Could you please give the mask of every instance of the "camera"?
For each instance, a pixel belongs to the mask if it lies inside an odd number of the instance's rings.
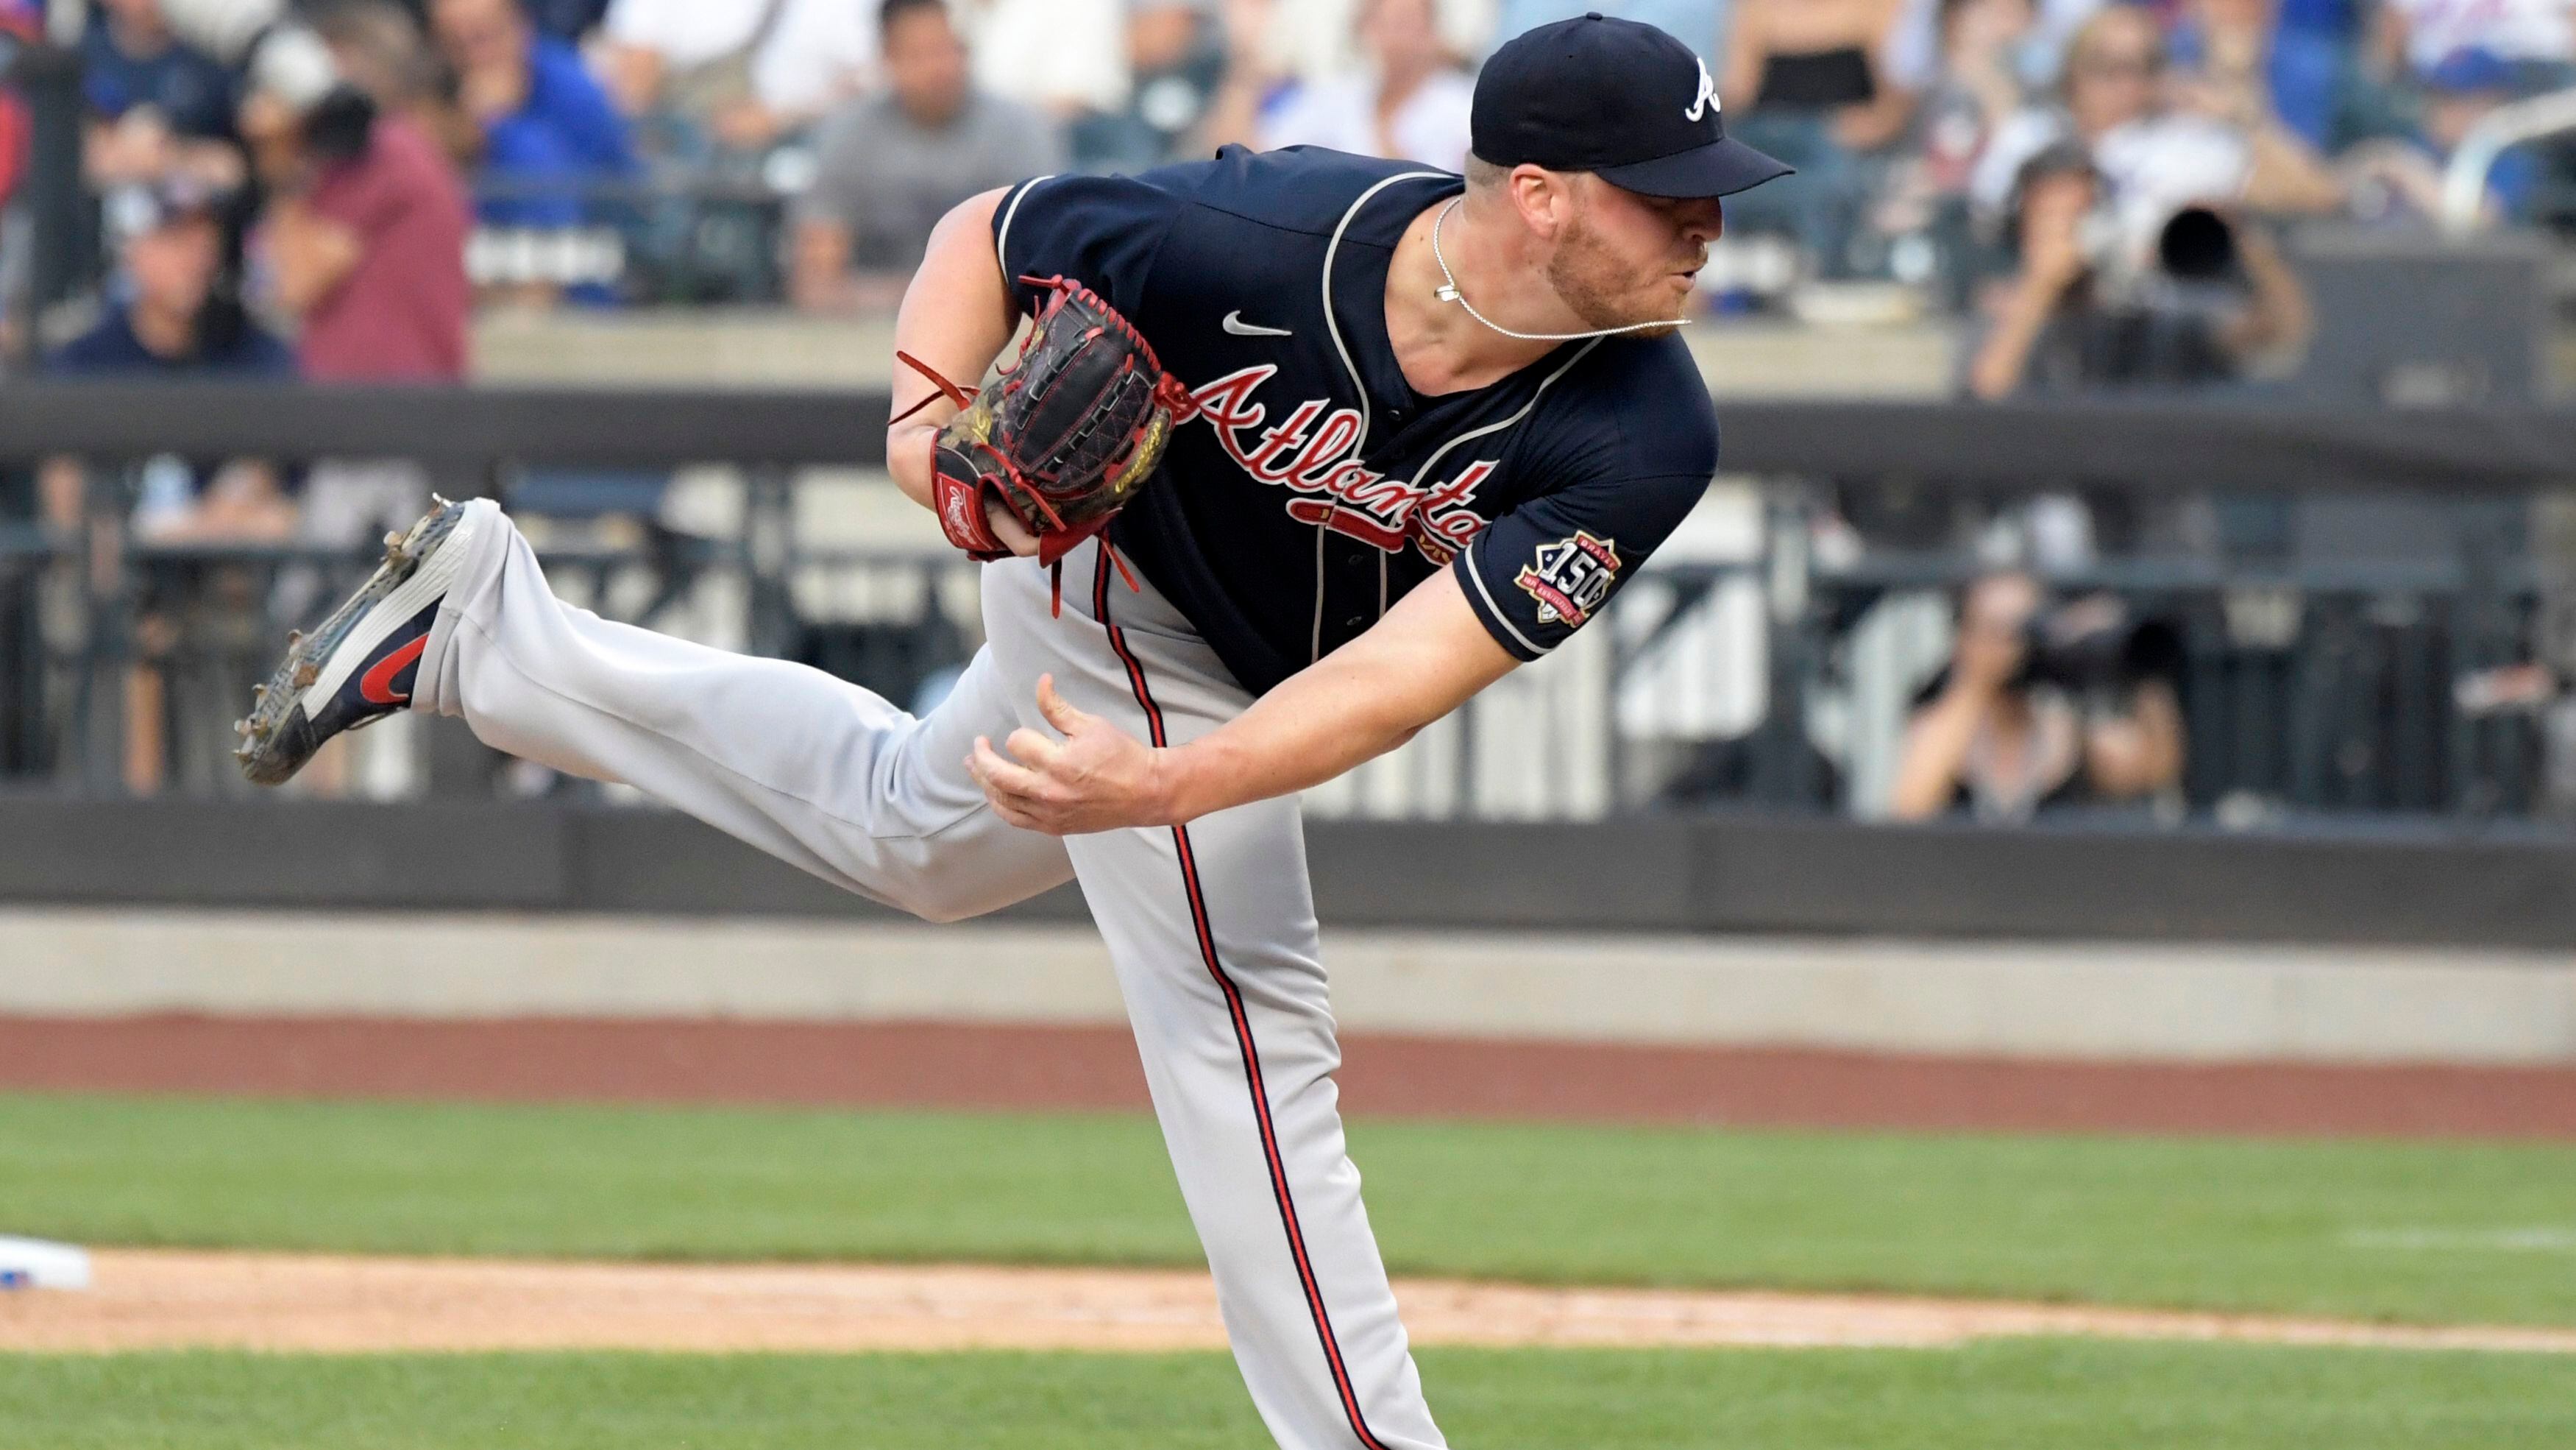
[[[2163,273],[2185,283],[2223,280],[2237,270],[2240,253],[2234,226],[2220,212],[2206,206],[2188,205],[2174,211],[2157,233],[2155,255]]]
[[[2047,684],[2074,694],[2127,689],[2149,679],[2178,679],[2184,650],[2179,631],[2166,620],[2134,618],[2122,600],[2099,594],[2040,613],[2025,626],[2023,665],[2012,683],[2017,687]]]
[[[2079,236],[2107,295],[2137,301],[2230,282],[2240,272],[2241,250],[2235,225],[2222,211],[2200,203],[2176,207],[2150,231],[2137,231],[2135,218],[2124,221],[2117,209],[2106,206],[2087,217]]]
[[[2016,176],[2003,239],[2008,249],[2017,254],[2025,243],[2020,231],[2032,189],[2054,178],[2080,178],[2092,185],[2094,204],[2075,222],[2075,244],[2099,283],[2113,294],[2126,295],[2160,283],[2185,285],[2224,282],[2238,273],[2242,254],[2235,225],[2218,207],[2189,197],[2215,194],[2200,188],[2167,190],[2153,199],[2116,197],[2082,144],[2066,140],[2044,148],[2023,164]]]

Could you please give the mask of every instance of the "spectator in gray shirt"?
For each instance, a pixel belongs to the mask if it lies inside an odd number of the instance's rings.
[[[922,257],[931,231],[947,210],[974,194],[1063,167],[1062,141],[1052,122],[1030,109],[972,87],[967,54],[944,0],[883,0],[879,15],[885,91],[852,102],[828,118],[819,132],[818,176],[796,211],[791,292],[798,307],[813,312],[893,307]]]

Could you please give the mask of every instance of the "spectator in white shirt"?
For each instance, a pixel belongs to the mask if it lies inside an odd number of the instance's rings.
[[[859,0],[612,0],[602,27],[605,67],[612,94],[628,116],[675,120],[701,134],[687,139],[724,152],[757,153],[803,126],[861,87],[876,56],[870,8]],[[704,149],[684,142],[656,147],[664,151]]]
[[[1127,105],[1132,84],[1127,49],[1125,0],[958,0],[955,17],[973,57],[973,79],[979,89],[1038,108],[1060,121],[1120,111]]]
[[[1348,72],[1363,61],[1356,24],[1367,0],[1261,0],[1253,9],[1253,41],[1259,45],[1265,71],[1309,81],[1325,80]],[[1483,56],[1508,36],[1497,34],[1498,0],[1435,0],[1434,10],[1441,41],[1456,56]],[[1557,18],[1567,18],[1593,8],[1646,21],[1652,17],[1630,13],[1621,3],[1574,5]],[[1232,11],[1240,7],[1228,5],[1230,29],[1237,23]]]
[[[1260,70],[1257,53],[1238,45],[1237,62],[1211,112],[1209,132],[1213,144],[1247,140],[1262,150],[1301,144],[1463,170],[1468,152],[1473,83],[1441,41],[1433,0],[1366,0],[1356,19],[1364,62],[1361,68],[1322,80],[1278,81]],[[1242,26],[1237,37],[1257,34],[1251,26]]]
[[[1983,153],[1970,180],[1970,196],[1989,223],[2003,215],[2023,164],[2051,145],[2071,140],[2085,147],[2102,183],[2106,213],[2117,222],[2121,245],[2142,254],[2174,211],[2193,202],[2234,202],[2258,212],[2303,212],[2332,208],[2340,201],[2340,188],[2303,145],[2261,108],[2218,104],[2206,83],[2177,86],[2168,74],[2164,35],[2153,15],[2138,6],[2116,5],[2098,12],[2071,41],[2058,105],[2029,107],[2006,122]],[[2172,105],[2177,93],[2204,107],[2198,111]]]

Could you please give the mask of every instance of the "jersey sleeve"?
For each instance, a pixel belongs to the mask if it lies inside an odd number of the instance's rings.
[[[1474,612],[1504,650],[1526,663],[1546,655],[1593,618],[1693,508],[1708,488],[1712,475],[1696,473],[1649,478],[1605,478],[1539,496],[1493,521],[1458,554],[1451,565]]]
[[[1596,615],[1697,505],[1715,476],[1718,458],[1716,418],[1700,375],[1676,342],[1594,371],[1568,390],[1528,464],[1553,482],[1495,519],[1459,552],[1451,565],[1474,612],[1505,651],[1526,663],[1552,651]]]
[[[1118,310],[1131,315],[1141,309],[1146,278],[1182,204],[1182,197],[1146,177],[1066,175],[1040,177],[1011,188],[995,211],[994,224],[997,253],[1013,295],[1024,311],[1032,309],[1040,294],[1020,279],[1061,276],[1087,285]]]

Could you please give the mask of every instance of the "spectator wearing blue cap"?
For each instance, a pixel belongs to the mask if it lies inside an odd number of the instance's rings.
[[[2492,112],[2514,98],[2519,88],[2516,66],[2504,58],[2479,48],[2453,52],[2417,78],[2415,88],[2420,101],[2420,127],[2413,136],[2368,142],[2349,151],[2343,161],[2353,180],[2355,211],[2367,220],[2425,220],[2441,213],[2444,169],[2469,133]],[[2484,207],[2491,221],[2528,221],[2544,175],[2540,157],[2530,147],[2514,147],[2499,155],[2487,178]]]
[[[101,205],[119,264],[109,291],[114,300],[89,330],[51,354],[48,371],[77,374],[136,373],[292,377],[296,369],[292,352],[281,341],[248,319],[224,289],[225,251],[220,196],[184,177],[159,183],[118,188]]]
[[[248,319],[227,285],[221,199],[185,177],[153,185],[118,188],[101,207],[117,260],[111,303],[92,328],[46,358],[47,373],[100,378],[291,378],[296,364],[287,346]],[[123,777],[137,795],[159,790],[178,755],[188,757],[189,736],[170,733],[166,721],[192,713],[170,708],[174,679],[167,660],[196,632],[242,616],[254,597],[249,576],[233,571],[147,571],[134,625],[135,661],[119,671],[129,729]],[[143,543],[280,541],[293,533],[296,517],[273,468],[257,460],[202,460],[163,455],[146,460],[122,475],[131,488],[130,529]],[[81,461],[56,458],[39,471],[45,519],[57,528],[77,528],[89,510],[92,475]],[[210,681],[176,672],[179,694],[214,683],[233,691],[249,681]],[[195,758],[192,779],[221,779]],[[97,477],[102,487],[113,487],[120,477],[108,472]]]
[[[2419,85],[2423,104],[2419,143],[2435,164],[2445,166],[2480,122],[2513,98],[2521,88],[2521,76],[2513,64],[2490,52],[2472,49],[2455,52],[2422,76]],[[2539,158],[2528,148],[2509,149],[2489,172],[2487,191],[2490,206],[2504,217],[2526,221],[2542,179]]]
[[[102,199],[102,212],[117,268],[107,289],[110,299],[93,326],[46,357],[45,372],[70,377],[292,379],[298,372],[293,350],[246,315],[228,278],[221,197],[184,176],[158,183],[117,188]],[[147,466],[134,520],[137,533],[147,537],[283,537],[293,520],[266,466],[236,463],[219,468],[168,458]],[[81,517],[82,476],[78,464],[57,464],[46,470],[47,516],[68,527]]]

